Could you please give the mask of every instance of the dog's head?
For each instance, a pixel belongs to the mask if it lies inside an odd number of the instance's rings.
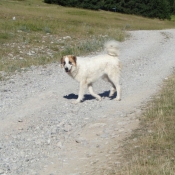
[[[61,59],[61,65],[65,70],[65,71],[69,73],[70,72],[71,72],[72,67],[75,66],[76,66],[76,56],[70,55],[65,55],[67,56],[63,56]]]

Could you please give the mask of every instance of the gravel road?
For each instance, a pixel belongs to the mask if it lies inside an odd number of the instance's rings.
[[[42,67],[31,67],[29,71],[12,76],[8,81],[0,82],[0,175],[81,175],[85,174],[90,175],[101,175],[110,170],[111,167],[123,163],[117,161],[117,157],[121,157],[120,152],[113,152],[113,149],[117,150],[122,144],[122,139],[129,135],[138,125],[138,117],[144,104],[158,91],[163,80],[165,79],[172,73],[175,66],[175,29],[170,30],[152,31],[135,31],[129,32],[130,38],[120,44],[120,59],[123,66],[121,79],[122,89],[122,101],[117,101],[113,100],[108,97],[110,87],[108,83],[100,80],[94,84],[94,90],[100,94],[103,98],[100,102],[95,100],[87,91],[84,102],[76,105],[71,103],[77,96],[79,87],[78,83],[72,79],[61,69],[59,64],[53,64]],[[115,155],[115,162],[113,158]]]

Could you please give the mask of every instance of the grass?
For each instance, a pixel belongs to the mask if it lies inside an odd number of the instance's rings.
[[[174,16],[172,21],[144,18],[132,15],[127,15],[103,11],[95,11],[73,8],[67,8],[56,5],[45,4],[42,0],[1,0],[0,3],[0,46],[0,77],[2,72],[2,71],[8,73],[13,72],[25,67],[29,67],[32,65],[38,65],[55,62],[59,61],[60,57],[65,54],[83,55],[102,50],[103,42],[112,38],[121,41],[125,39],[127,30],[148,29],[156,29],[173,28],[175,25]],[[12,20],[14,16],[17,20]]]
[[[116,13],[101,11],[94,11],[72,8],[66,8],[56,5],[49,5],[44,3],[40,0],[1,0],[0,3],[0,59],[0,79],[3,80],[5,75],[11,72],[19,71],[32,65],[41,65],[58,61],[62,55],[67,54],[83,55],[100,50],[105,40],[112,38],[121,41],[126,37],[125,31],[130,30],[150,30],[175,28],[175,16],[173,16],[171,21],[145,18],[132,15],[127,15]],[[175,96],[175,74],[167,82],[160,94],[150,103],[148,108],[141,118],[140,128],[133,133],[131,137],[127,139],[123,151],[125,165],[120,169],[114,169],[113,174],[130,175],[175,175],[175,169]],[[11,20],[15,16],[17,20]]]
[[[174,21],[175,21],[175,15],[172,15],[171,20]]]
[[[140,127],[133,133],[131,137],[126,140],[125,145],[123,149],[124,160],[125,164],[120,170],[116,170],[115,174],[126,175],[175,175],[175,90],[174,92],[175,86],[175,72],[164,84],[164,86],[160,93],[154,97],[154,100],[149,103],[148,107],[141,117],[139,117],[140,121]]]

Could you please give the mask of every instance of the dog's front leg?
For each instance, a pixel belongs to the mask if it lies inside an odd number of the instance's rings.
[[[87,84],[84,82],[80,82],[80,86],[79,93],[77,100],[73,102],[75,104],[80,103],[84,96],[85,88],[86,90]]]

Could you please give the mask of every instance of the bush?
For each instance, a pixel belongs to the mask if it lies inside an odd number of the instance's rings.
[[[86,0],[66,0],[68,1],[62,0],[43,0],[47,3],[55,3],[63,6],[76,7],[88,9],[96,10],[100,9],[112,11],[130,14],[134,14],[143,16],[147,17],[165,19],[170,19],[171,15],[175,10],[175,0],[90,0],[92,1]]]
[[[44,0],[45,3],[53,4],[52,3],[58,4],[57,0]]]

